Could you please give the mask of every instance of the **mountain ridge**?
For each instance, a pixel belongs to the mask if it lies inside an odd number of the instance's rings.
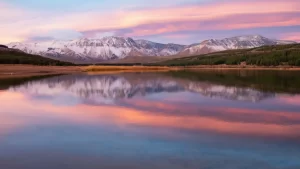
[[[295,43],[297,42],[280,40],[271,39],[264,37],[260,35],[245,35],[243,36],[237,36],[229,38],[219,39],[210,39],[203,41],[200,43],[194,44],[187,47],[181,52],[180,51],[179,55],[189,55],[187,56],[206,54],[214,52],[229,50],[238,49],[247,49],[259,47],[264,46],[276,45],[285,44]]]
[[[7,47],[18,49],[30,54],[40,55],[48,58],[77,63],[81,63],[85,62],[90,63],[96,63],[114,60],[118,61],[118,60],[127,58],[133,56],[146,57],[153,57],[160,56],[158,57],[179,56],[177,57],[204,54],[220,51],[235,49],[245,49],[273,45],[295,43],[291,41],[275,40],[258,35],[247,35],[243,36],[237,36],[229,38],[219,39],[210,39],[189,45],[183,45],[171,43],[164,44],[141,39],[137,40],[127,37],[122,37],[112,36],[100,38],[101,39],[84,38],[73,40],[63,41],[57,40],[53,41],[24,43],[18,42],[8,44]]]

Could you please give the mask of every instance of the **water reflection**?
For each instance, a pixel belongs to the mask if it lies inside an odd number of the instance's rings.
[[[203,96],[216,97],[233,100],[248,101],[255,102],[276,96],[274,93],[266,92],[262,92],[251,88],[219,85],[208,82],[201,82],[171,78],[167,76],[163,76],[161,77],[154,74],[123,74],[121,75],[92,75],[88,76],[84,75],[71,75],[55,77],[27,83],[20,86],[9,88],[14,91],[19,91],[33,95],[46,96],[55,95],[63,93],[67,93],[83,100],[88,100],[110,102],[113,100],[124,99],[128,99],[136,97],[167,92],[167,93],[188,92],[197,93]]]
[[[51,168],[85,168],[90,169],[103,168],[210,168],[214,169],[245,168],[279,168],[288,169],[300,167],[300,109],[298,89],[293,86],[288,87],[284,90],[276,84],[269,90],[265,90],[265,86],[257,83],[229,84],[227,76],[239,78],[234,74],[216,72],[214,78],[210,72],[205,73],[185,72],[169,73],[133,73],[102,75],[69,75],[36,79],[16,84],[9,85],[0,95],[1,108],[0,115],[0,165],[9,168],[24,169]],[[269,73],[258,75],[268,77]],[[221,82],[219,78],[227,80]],[[242,73],[242,77],[248,76]]]

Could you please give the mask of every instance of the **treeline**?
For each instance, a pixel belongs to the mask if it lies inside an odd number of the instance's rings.
[[[264,52],[271,51],[285,50],[288,49],[298,49],[300,48],[300,44],[289,44],[285,45],[277,45],[265,46],[259,47],[254,50],[259,51],[266,51]]]
[[[21,52],[13,50],[3,50],[5,51],[0,51],[0,64],[24,64],[39,65],[43,65],[62,66],[66,66],[75,65],[73,64],[68,62],[64,62],[47,58],[45,58],[41,56],[28,54]]]
[[[249,65],[268,66],[288,65],[291,66],[300,66],[300,45],[278,45],[276,46],[260,47],[260,48],[249,50],[250,49],[244,50],[219,52],[214,54],[210,54],[190,57],[175,59],[163,62],[160,64],[171,66],[181,66],[204,65],[220,65],[224,64],[229,65],[236,65],[245,64]]]
[[[255,65],[274,66],[283,65],[300,66],[300,50],[287,50],[283,51],[277,51],[270,53],[262,54],[254,54],[247,57],[246,58],[246,63],[250,65]]]

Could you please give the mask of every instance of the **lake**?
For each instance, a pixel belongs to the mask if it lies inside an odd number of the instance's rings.
[[[9,79],[0,79],[0,168],[7,169],[154,169],[300,169],[300,72],[292,71],[202,71],[190,71],[143,73],[94,74],[93,75],[79,74],[29,78]]]

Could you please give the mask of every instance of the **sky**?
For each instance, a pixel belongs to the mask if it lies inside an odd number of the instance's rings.
[[[287,40],[300,41],[300,0],[203,0],[99,0],[0,0],[0,44],[6,44],[12,42],[33,42],[53,40],[68,40],[82,38],[100,38],[106,36],[113,36],[130,37],[136,39],[144,39],[164,43],[172,43],[187,44],[198,43],[204,40],[212,38],[218,39],[242,35],[258,34],[269,38]]]

